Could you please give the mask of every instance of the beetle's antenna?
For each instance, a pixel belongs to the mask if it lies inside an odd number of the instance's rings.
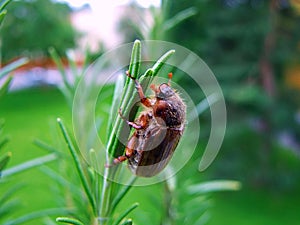
[[[168,80],[168,85],[171,86],[171,80],[173,76],[173,73],[171,71],[169,74],[168,72],[169,82]]]

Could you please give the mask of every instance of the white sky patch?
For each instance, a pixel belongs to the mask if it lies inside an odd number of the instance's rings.
[[[143,7],[147,8],[151,6],[159,7],[161,3],[161,0],[136,0],[137,3]]]
[[[56,1],[69,3],[68,4],[73,7],[78,8],[84,5],[84,4],[88,4],[90,5],[92,9],[97,8],[100,6],[105,7],[110,6],[108,7],[113,7],[121,5],[128,4],[131,2],[133,2],[133,0],[116,0],[112,1],[102,0],[84,0],[86,1],[78,0],[54,0]],[[161,0],[135,0],[139,5],[145,8],[147,8],[151,6],[159,7],[161,3]]]

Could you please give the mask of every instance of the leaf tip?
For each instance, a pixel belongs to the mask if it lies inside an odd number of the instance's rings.
[[[141,44],[140,40],[138,39],[137,38],[134,42],[134,44]]]

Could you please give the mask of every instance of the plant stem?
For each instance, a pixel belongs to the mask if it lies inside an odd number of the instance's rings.
[[[104,173],[102,189],[100,204],[99,219],[99,223],[100,225],[104,225],[107,224],[108,221],[107,214],[109,206],[109,202],[111,191],[110,184],[110,180],[109,182],[108,177],[110,172],[109,168],[106,168]]]

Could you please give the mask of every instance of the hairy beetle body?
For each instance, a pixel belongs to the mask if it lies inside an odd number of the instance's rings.
[[[171,88],[169,83],[164,83],[156,87],[151,84],[151,88],[155,93],[155,97],[151,98],[146,98],[144,94],[141,86],[138,81],[133,78],[127,73],[127,75],[135,81],[136,87],[138,93],[142,104],[150,110],[142,112],[134,122],[126,122],[135,129],[126,146],[125,155],[114,159],[114,164],[117,164],[127,160],[130,170],[136,175],[146,177],[154,176],[163,170],[170,160],[179,142],[184,130],[186,107],[179,95]],[[172,75],[170,72],[169,76],[171,80]]]

